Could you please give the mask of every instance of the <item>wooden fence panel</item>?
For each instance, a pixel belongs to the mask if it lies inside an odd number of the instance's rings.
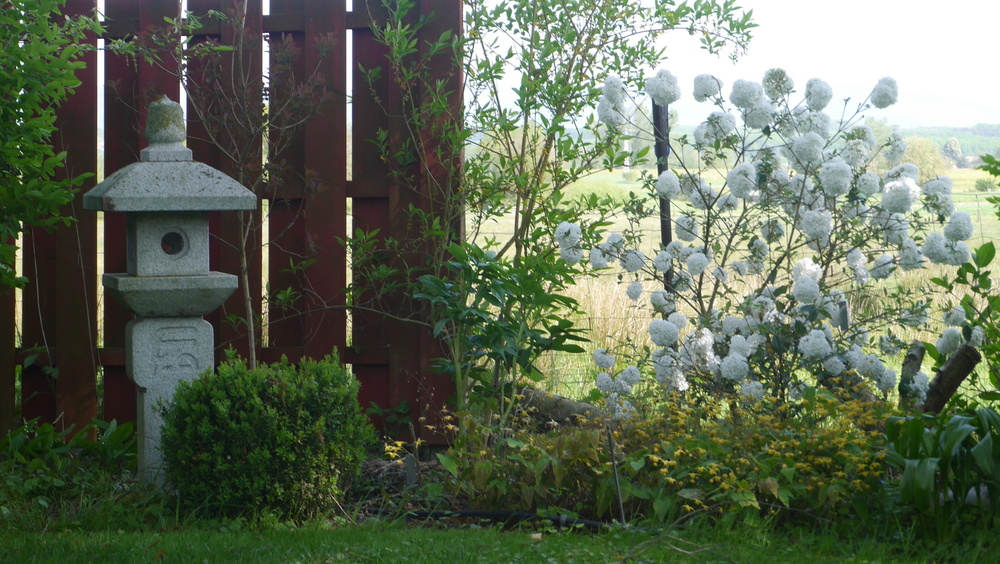
[[[305,73],[319,67],[331,97],[293,142],[285,163],[289,179],[278,190],[259,189],[261,198],[268,201],[268,236],[278,244],[261,253],[261,228],[251,236],[250,279],[253,301],[261,304],[263,260],[272,291],[287,288],[303,297],[287,311],[271,308],[269,341],[259,352],[262,360],[324,356],[337,347],[363,383],[362,398],[388,408],[406,399],[415,410],[431,398],[440,405],[451,385],[427,369],[438,348],[428,332],[372,313],[355,313],[349,350],[347,332],[348,255],[341,241],[348,236],[348,197],[353,198],[354,227],[380,230],[382,236],[402,239],[413,235],[399,214],[411,203],[421,205],[421,194],[409,194],[392,182],[369,141],[381,127],[402,136],[402,122],[390,120],[374,105],[367,87],[358,80],[357,65],[383,65],[385,52],[367,27],[380,2],[356,0],[356,13],[346,11],[345,0],[271,0],[271,16],[261,15],[261,0],[249,0],[247,24],[252,34],[289,34],[303,52],[298,68]],[[66,211],[79,221],[53,233],[33,231],[23,239],[21,255],[31,284],[23,294],[21,333],[23,348],[14,349],[13,294],[0,297],[0,430],[14,423],[14,367],[31,353],[40,352],[33,364],[22,371],[21,416],[81,425],[98,416],[126,421],[135,419],[135,390],[124,370],[124,327],[131,315],[109,297],[97,304],[99,259],[105,272],[125,272],[124,214],[105,213],[99,242],[97,213],[82,210],[77,198]],[[161,94],[177,100],[181,90],[172,70],[133,62],[114,55],[105,57],[105,84],[97,85],[96,53],[90,53],[76,94],[61,108],[57,146],[68,151],[66,175],[97,171],[97,88],[104,88],[104,170],[108,174],[138,160],[146,105]],[[126,38],[179,14],[179,0],[106,0],[107,38]],[[239,273],[238,222],[232,212],[212,214],[212,269]],[[236,168],[210,143],[189,105],[188,145],[198,160],[230,173]],[[218,348],[233,344],[245,355],[245,336],[224,321],[226,313],[243,316],[241,288],[219,313],[209,317],[216,328]],[[422,2],[419,9],[424,16],[433,10],[443,25],[461,27],[461,1]],[[347,133],[348,72],[354,72],[353,111],[353,180],[348,182]],[[231,41],[233,30],[207,19],[199,41],[215,38]],[[193,13],[231,9],[230,0],[188,0]],[[395,84],[377,84],[378,95],[390,104],[401,97]],[[68,0],[69,13],[90,13],[97,0]],[[103,413],[98,413],[96,367],[103,367]],[[256,53],[244,68],[260,78],[261,53]],[[333,52],[321,57],[320,38],[333,39]],[[354,60],[347,60],[348,30],[353,30]],[[315,260],[309,267],[291,273],[290,263]],[[98,307],[103,317],[103,343],[98,343]],[[405,303],[400,297],[387,296],[386,302]],[[95,185],[92,179],[80,193]]]

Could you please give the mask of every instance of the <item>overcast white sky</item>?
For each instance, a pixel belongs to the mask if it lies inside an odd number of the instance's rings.
[[[871,109],[868,114],[902,126],[950,126],[967,127],[980,123],[1000,123],[1000,0],[951,0],[944,2],[925,0],[736,0],[745,9],[753,9],[756,24],[747,55],[734,64],[725,57],[717,58],[698,48],[697,40],[682,33],[668,34],[669,60],[663,65],[679,78],[685,98],[674,106],[682,124],[696,125],[710,112],[709,108],[692,100],[691,92],[694,75],[710,73],[723,80],[726,97],[734,80],[741,78],[759,82],[767,69],[778,66],[785,69],[795,81],[797,91],[802,92],[808,78],[819,77],[832,86],[835,100],[825,110],[833,117],[842,105],[835,102],[849,96],[853,101],[852,109],[869,94],[878,79],[886,75],[895,78],[899,87],[899,103],[884,110]]]

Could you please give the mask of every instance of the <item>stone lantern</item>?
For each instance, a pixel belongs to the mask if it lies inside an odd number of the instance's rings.
[[[181,106],[165,97],[149,105],[145,136],[150,145],[141,151],[141,160],[117,171],[83,196],[84,209],[127,213],[127,272],[103,274],[104,289],[137,316],[126,326],[126,370],[137,387],[138,468],[141,481],[162,483],[162,455],[159,448],[162,420],[156,404],[170,400],[180,380],[189,380],[214,367],[214,338],[212,326],[201,317],[220,306],[238,287],[237,275],[209,271],[209,210],[251,210],[257,207],[256,195],[222,172],[192,160],[192,152],[182,144],[186,136]]]

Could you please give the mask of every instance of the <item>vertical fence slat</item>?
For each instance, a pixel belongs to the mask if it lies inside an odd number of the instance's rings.
[[[84,211],[81,204],[82,194],[94,186],[96,181],[92,178],[84,182],[66,213],[76,219],[75,223],[57,230],[56,274],[60,287],[56,295],[57,322],[55,329],[55,362],[58,369],[56,407],[66,426],[74,425],[78,429],[90,423],[97,414],[96,357],[97,335],[96,284],[96,214]],[[67,152],[66,166],[59,174],[71,177],[85,173],[96,173],[97,167],[97,52],[92,51],[82,56],[87,68],[79,70],[76,76],[83,82],[58,110],[56,148]],[[90,15],[96,7],[96,0],[69,0],[63,9],[66,15]],[[96,38],[90,38],[91,45],[96,45]]]
[[[16,337],[15,316],[16,306],[14,290],[0,291],[0,436],[5,435],[16,423],[16,368],[15,341]]]
[[[337,346],[342,352],[346,344],[346,313],[342,307],[345,303],[346,265],[346,252],[340,241],[346,237],[346,111],[346,50],[341,48],[321,61],[318,38],[331,34],[336,45],[343,46],[346,41],[346,4],[344,0],[305,0],[306,29],[303,61],[307,70],[321,66],[333,99],[326,103],[321,113],[309,121],[304,128],[305,150],[304,164],[307,178],[311,178],[304,221],[315,265],[306,272],[308,288],[319,300],[307,300],[305,355],[321,358]]]

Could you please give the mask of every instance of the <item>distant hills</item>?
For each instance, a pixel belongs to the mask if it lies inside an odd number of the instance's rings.
[[[968,157],[979,156],[986,154],[996,154],[1000,147],[1000,124],[978,124],[972,127],[965,128],[951,127],[928,127],[902,128],[901,131],[904,137],[923,137],[931,140],[940,148],[951,138],[956,138],[961,145],[963,154]]]

